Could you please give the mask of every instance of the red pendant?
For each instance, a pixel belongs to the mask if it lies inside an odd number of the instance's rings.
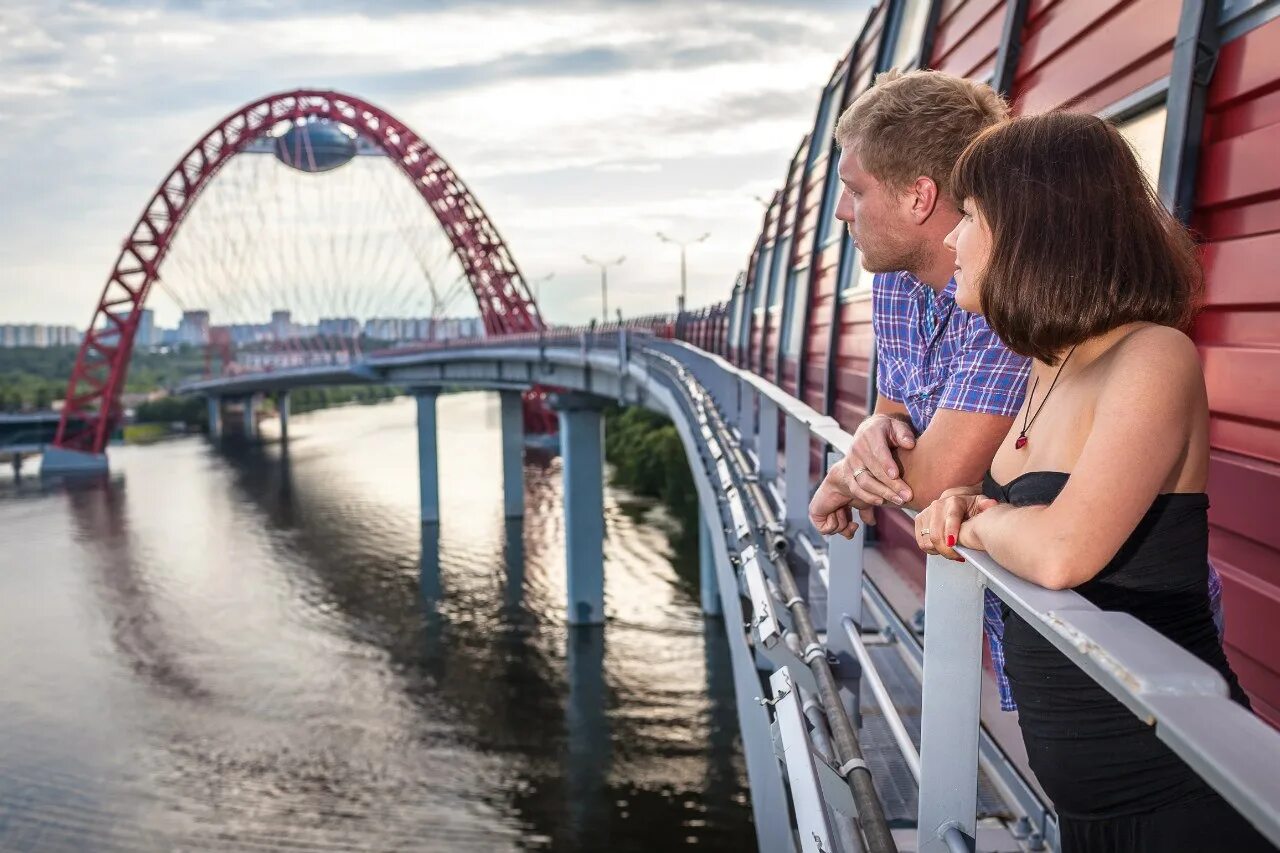
[[[1028,441],[1028,440],[1024,433],[1017,438],[1015,445],[1015,449],[1021,449],[1025,447]]]

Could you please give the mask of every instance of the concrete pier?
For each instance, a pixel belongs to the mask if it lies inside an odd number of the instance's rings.
[[[249,395],[244,399],[243,414],[243,434],[246,439],[258,439],[258,425],[257,421],[258,399],[257,395]]]
[[[438,523],[440,519],[437,438],[437,402],[438,392],[433,389],[416,389],[414,393],[417,405],[418,447],[420,487],[421,521],[425,523]]]
[[[208,410],[207,418],[208,424],[208,435],[211,440],[216,441],[222,437],[223,432],[222,401],[220,397],[216,396],[210,396],[206,398]]]
[[[504,514],[507,519],[524,517],[523,449],[524,443],[523,400],[519,391],[501,391],[500,396],[502,447]]]
[[[288,441],[288,427],[290,412],[290,392],[286,390],[277,393],[276,398],[276,403],[279,420],[280,439],[283,441]]]
[[[602,624],[604,620],[603,542],[604,538],[603,498],[604,448],[603,399],[583,394],[563,394],[554,396],[552,406],[558,411],[564,474],[565,534],[567,559],[568,618],[569,624],[582,625]]]

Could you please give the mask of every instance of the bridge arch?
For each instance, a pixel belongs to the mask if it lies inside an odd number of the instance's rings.
[[[282,122],[322,118],[348,126],[380,148],[411,183],[442,226],[475,296],[487,335],[537,331],[545,325],[511,253],[474,195],[447,162],[408,126],[384,110],[354,96],[327,90],[301,89],[262,97],[228,114],[192,146],[159,185],[124,242],[79,349],[53,445],[71,451],[101,453],[120,414],[120,403],[142,309],[157,278],[159,269],[182,224],[202,192],[232,157]]]

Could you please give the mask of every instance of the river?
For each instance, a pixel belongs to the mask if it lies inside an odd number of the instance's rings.
[[[269,421],[261,445],[214,447],[197,436],[111,450],[111,476],[93,483],[58,483],[0,473],[0,850],[298,850],[555,851],[752,850],[755,845],[722,622],[703,619],[698,607],[696,549],[662,507],[612,487],[606,489],[606,627],[570,629],[565,625],[561,461],[533,450],[526,454],[526,519],[503,520],[497,396],[469,392],[439,398],[442,524],[423,528],[419,522],[414,409],[411,399],[295,415],[286,453]]]

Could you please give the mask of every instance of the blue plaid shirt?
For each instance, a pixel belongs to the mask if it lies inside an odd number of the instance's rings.
[[[906,406],[917,434],[924,432],[938,408],[1015,417],[1024,398],[1030,361],[1009,351],[980,316],[960,309],[954,299],[956,284],[953,278],[940,293],[906,272],[875,275],[873,279],[873,327],[876,339],[878,393]],[[984,625],[1003,711],[1017,710],[1004,669],[1002,601],[988,589],[984,593]],[[1211,564],[1209,570],[1209,602],[1221,637],[1222,628],[1220,578]]]

